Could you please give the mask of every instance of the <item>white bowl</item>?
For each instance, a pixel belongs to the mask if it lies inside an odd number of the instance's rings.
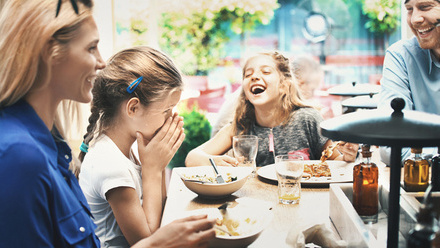
[[[215,178],[215,174],[212,166],[202,166],[198,167],[178,167],[173,170],[179,175],[186,187],[201,197],[208,198],[221,198],[226,197],[230,195],[240,189],[245,183],[252,170],[250,167],[218,167],[219,172],[225,180],[227,177],[227,173],[230,173],[232,177],[237,177],[238,180],[227,183],[220,184],[216,183],[210,183],[212,184],[195,182],[185,180],[185,179],[194,175],[204,176],[204,175]]]
[[[240,225],[245,224],[244,220],[248,218],[254,224],[250,225],[247,225],[247,230],[242,230],[244,234],[237,236],[233,236],[217,235],[214,239],[210,241],[209,247],[220,247],[226,247],[231,248],[246,247],[253,243],[260,235],[263,230],[270,224],[274,216],[272,211],[267,208],[265,209],[260,207],[250,206],[245,206],[241,207],[239,203],[236,207],[232,208],[228,208],[228,217],[235,220],[239,220]],[[222,216],[217,208],[206,208],[186,212],[186,216],[196,215],[203,214],[207,214],[209,218],[217,218],[222,219]]]

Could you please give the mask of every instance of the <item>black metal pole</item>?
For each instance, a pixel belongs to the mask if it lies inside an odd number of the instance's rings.
[[[387,248],[397,248],[398,246],[399,223],[400,207],[400,189],[401,167],[401,151],[402,147],[396,147],[392,146],[391,149],[390,179],[390,183],[389,204],[388,209],[387,244]]]

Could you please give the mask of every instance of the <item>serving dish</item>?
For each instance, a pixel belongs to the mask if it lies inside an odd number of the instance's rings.
[[[352,182],[353,178],[353,174],[352,170],[353,170],[354,163],[348,163],[344,161],[327,160],[326,162],[329,166],[331,173],[331,177],[318,177],[302,178],[301,183],[303,185],[308,185],[312,186],[314,185],[323,186],[327,186],[331,183],[335,183]],[[271,164],[260,168],[257,171],[258,176],[273,181],[278,181],[275,170],[275,164]],[[304,163],[307,164],[315,164],[320,163],[320,160],[305,160]]]
[[[215,179],[215,174],[212,166],[202,166],[198,167],[182,167],[174,168],[175,171],[179,176],[187,188],[197,194],[201,197],[206,198],[222,198],[226,197],[239,190],[245,183],[248,177],[252,173],[252,169],[249,167],[222,167],[224,166],[218,168],[219,172],[225,179],[228,178],[228,172],[231,177],[236,178],[236,180],[231,182],[225,183],[220,184],[215,182],[211,183],[207,183],[199,182],[192,180],[186,180],[194,176],[203,176],[210,177]]]

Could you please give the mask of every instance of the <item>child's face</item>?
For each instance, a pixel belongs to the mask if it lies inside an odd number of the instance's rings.
[[[173,115],[173,108],[176,106],[180,99],[181,91],[175,91],[170,94],[165,96],[162,101],[153,102],[146,108],[144,108],[140,114],[141,118],[138,118],[137,131],[141,132],[146,140],[151,140],[158,131],[163,125],[167,119]]]
[[[280,93],[280,80],[281,78],[275,62],[270,56],[264,55],[260,55],[249,59],[244,69],[243,80],[242,86],[246,97],[251,103],[255,106],[270,104],[274,104],[278,101]]]

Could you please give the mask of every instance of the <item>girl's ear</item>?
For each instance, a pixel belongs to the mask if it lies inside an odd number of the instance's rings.
[[[140,101],[137,97],[133,97],[127,101],[125,109],[126,113],[129,117],[132,117],[139,111],[140,107]]]

